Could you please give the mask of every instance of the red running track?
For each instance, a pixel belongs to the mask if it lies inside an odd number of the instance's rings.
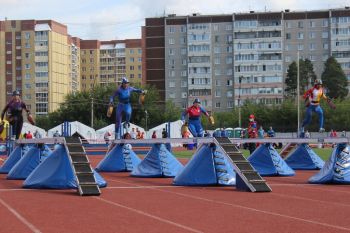
[[[102,190],[102,195],[98,197],[80,197],[75,190],[27,190],[21,188],[22,181],[6,180],[6,175],[0,175],[0,232],[151,232],[261,232],[277,233],[284,232],[316,232],[320,233],[337,232],[350,232],[350,191],[349,186],[341,185],[313,185],[307,184],[307,179],[317,171],[298,171],[295,177],[266,177],[273,190],[271,193],[253,193],[236,191],[234,187],[179,187],[171,185],[173,179],[167,178],[137,178],[129,177],[129,173],[104,173],[100,174],[108,181],[108,187]],[[102,157],[92,156],[93,164],[97,163]]]

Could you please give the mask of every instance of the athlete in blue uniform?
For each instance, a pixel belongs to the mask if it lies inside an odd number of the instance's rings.
[[[126,120],[124,124],[124,128],[128,128],[130,124],[129,124],[131,116],[132,110],[130,102],[130,97],[132,92],[141,93],[145,95],[146,91],[129,86],[129,82],[126,78],[122,78],[122,83],[120,86],[114,93],[110,98],[110,105],[114,105],[113,104],[115,97],[118,97],[118,103],[116,111],[116,117],[115,132],[116,138],[120,138],[121,137],[120,132],[119,133],[122,120],[122,113],[124,112],[126,116]]]
[[[202,113],[208,117],[209,118],[210,116],[208,112],[202,107],[200,105],[200,101],[197,97],[194,101],[192,106],[188,108],[182,113],[181,120],[185,121],[185,117],[188,113],[189,117],[188,128],[194,137],[203,137],[204,133],[202,125],[200,119]]]

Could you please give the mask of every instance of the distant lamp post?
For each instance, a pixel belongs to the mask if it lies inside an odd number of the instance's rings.
[[[148,114],[147,110],[143,111],[145,112],[145,128],[147,132],[148,130]]]
[[[238,103],[238,116],[239,126],[241,129],[241,84],[243,76],[240,76],[239,79],[239,88]]]

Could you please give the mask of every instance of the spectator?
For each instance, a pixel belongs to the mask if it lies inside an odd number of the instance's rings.
[[[42,138],[42,137],[38,130],[37,129],[34,133],[34,137],[39,139]]]
[[[141,139],[141,132],[137,127],[136,129],[136,137],[137,139]]]
[[[205,129],[204,136],[205,137],[211,137],[210,133],[206,130]]]
[[[32,133],[29,131],[27,132],[29,133],[27,133],[25,138],[28,139],[32,139],[33,137]]]
[[[224,137],[228,137],[227,132],[224,127],[223,129],[222,127],[221,132],[220,134],[222,134],[219,136]]]
[[[155,132],[154,130],[151,137],[153,138],[157,138],[156,134],[156,130]]]
[[[106,131],[106,133],[104,135],[104,139],[106,143],[107,144],[108,144],[110,139],[111,133],[110,131]]]
[[[275,137],[275,132],[272,127],[271,125],[269,129],[267,132],[267,136],[270,137]]]
[[[136,135],[135,128],[132,128],[132,130],[130,134],[131,138],[132,139],[136,139],[137,133]]]
[[[310,131],[306,130],[304,136],[304,138],[310,138],[311,137],[309,132]]]
[[[162,133],[162,138],[168,138],[168,134],[165,128],[163,128]]]
[[[331,137],[337,137],[337,134],[335,130],[331,129],[330,136]]]
[[[262,126],[261,125],[258,131],[258,138],[262,138],[260,139],[264,138],[265,131],[264,130]]]
[[[141,132],[140,137],[140,139],[144,139],[144,132]]]
[[[123,135],[123,139],[132,139],[131,134],[128,132],[127,132]]]
[[[56,131],[53,135],[53,137],[60,137],[60,134],[58,130],[56,130]]]

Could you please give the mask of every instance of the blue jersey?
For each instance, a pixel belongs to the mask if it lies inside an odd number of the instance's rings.
[[[124,88],[120,86],[114,93],[113,96],[110,97],[110,102],[112,103],[114,101],[115,97],[119,97],[118,98],[119,103],[123,103],[126,104],[130,102],[130,97],[132,92],[142,93],[142,91],[143,90],[132,87],[130,87]]]

